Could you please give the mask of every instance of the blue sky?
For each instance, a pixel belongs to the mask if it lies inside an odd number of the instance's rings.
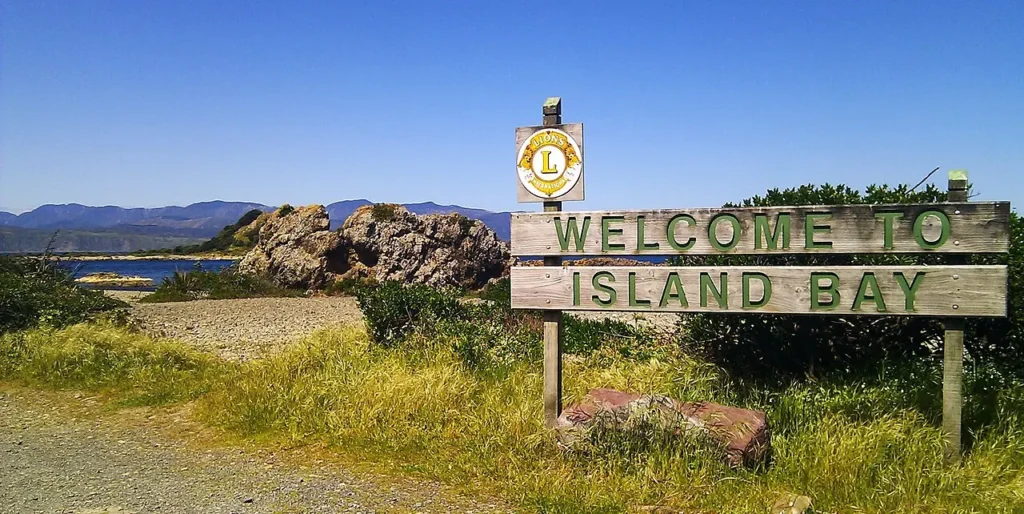
[[[936,183],[944,184],[947,168],[968,168],[980,199],[1024,201],[1024,2],[689,2],[549,2],[489,1],[433,2],[128,1],[2,0],[0,4],[0,208],[19,212],[46,203],[137,206],[183,204],[214,199],[301,204],[357,198],[399,202],[431,201],[498,210],[536,210],[539,206],[515,203],[514,127],[540,124],[540,106],[546,96],[563,96],[565,122],[584,122],[587,201],[565,205],[566,209],[705,207],[742,199],[770,188],[812,183],[915,183],[937,165]]]

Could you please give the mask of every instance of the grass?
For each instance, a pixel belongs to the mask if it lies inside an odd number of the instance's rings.
[[[322,331],[274,356],[242,364],[224,362],[173,342],[161,342],[106,325],[82,325],[59,331],[41,329],[0,337],[0,378],[54,387],[104,390],[133,405],[194,401],[201,420],[247,437],[283,438],[298,443],[327,443],[337,453],[369,461],[387,461],[405,472],[499,493],[525,512],[577,513],[626,512],[643,505],[668,505],[686,512],[762,513],[783,494],[805,494],[813,498],[816,512],[1024,512],[1024,385],[1004,378],[995,389],[991,377],[977,370],[969,375],[968,424],[973,427],[971,448],[960,466],[943,465],[941,436],[937,426],[935,364],[889,369],[868,380],[841,377],[776,389],[759,388],[729,380],[708,364],[670,352],[646,359],[627,359],[613,351],[598,350],[585,357],[567,357],[565,368],[566,392],[570,402],[594,387],[608,387],[766,408],[773,428],[774,463],[763,470],[733,470],[723,465],[705,444],[668,437],[639,437],[634,434],[594,433],[584,452],[561,454],[542,422],[540,362],[523,362],[475,369],[467,367],[449,342],[415,336],[402,350],[379,348],[359,329]]]

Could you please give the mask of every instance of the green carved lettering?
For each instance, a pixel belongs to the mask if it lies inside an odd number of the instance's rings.
[[[659,242],[649,243],[645,242],[645,226],[646,218],[643,216],[637,216],[637,250],[641,252],[649,250],[659,250]]]
[[[632,307],[650,307],[651,301],[646,299],[638,300],[636,296],[636,272],[629,272],[628,277],[629,305]]]
[[[561,217],[555,217],[554,222],[559,243],[562,252],[569,251],[570,238],[574,242],[576,251],[581,252],[584,250],[584,244],[587,232],[589,228],[591,220],[590,216],[584,216],[582,224],[582,228],[578,227],[576,216],[570,216],[565,222],[565,228],[563,226]]]
[[[672,217],[667,226],[667,240],[669,244],[674,250],[683,251],[692,248],[696,241],[694,237],[690,237],[685,244],[679,245],[675,236],[675,227],[680,222],[684,222],[691,227],[695,226],[696,222],[692,216],[685,214],[680,214]]]
[[[905,299],[905,311],[910,312],[915,311],[916,294],[926,274],[925,272],[918,272],[909,283],[902,272],[895,272],[894,277],[904,293]]]
[[[930,210],[922,213],[915,219],[913,229],[915,240],[922,249],[937,249],[943,246],[950,236],[950,221],[947,215],[943,211],[937,210]],[[934,241],[927,241],[924,236],[923,230],[924,222],[928,217],[933,217],[939,220],[941,227],[940,236]]]
[[[733,214],[721,214],[712,219],[708,228],[708,236],[712,247],[719,251],[728,251],[732,249],[738,244],[741,234],[741,223]],[[726,221],[732,226],[732,235],[730,239],[727,243],[722,243],[717,236],[717,228],[719,223]]]
[[[710,292],[712,297],[716,300],[720,308],[728,308],[728,275],[724,272],[720,273],[719,287],[716,288],[712,279],[708,273],[702,272],[699,277],[700,287],[700,303],[701,307],[708,307],[708,293]]]
[[[601,279],[608,279],[609,282],[615,282],[615,277],[610,271],[601,271],[594,274],[592,278],[592,285],[595,290],[608,294],[607,298],[602,299],[598,294],[592,295],[592,300],[597,304],[603,307],[609,307],[615,304],[617,297],[616,290],[607,284],[601,283]]]
[[[805,216],[805,249],[816,249],[831,248],[833,244],[831,241],[815,241],[815,234],[828,233],[832,230],[830,224],[817,224],[818,220],[827,220],[831,218],[832,213],[812,213]]]
[[[617,235],[621,236],[624,231],[620,228],[611,228],[610,224],[614,222],[618,223],[624,221],[624,216],[603,216],[601,220],[602,228],[602,252],[608,252],[612,250],[620,250],[625,248],[625,243],[611,243],[608,238],[613,235]]]
[[[837,308],[841,299],[841,296],[838,290],[839,282],[839,277],[835,273],[829,272],[812,272],[810,278],[810,306],[812,311],[825,310],[833,310]],[[821,301],[822,292],[829,295],[829,301],[826,303]],[[828,286],[823,286],[821,282],[828,279]]]
[[[853,310],[858,311],[866,300],[872,300],[875,304],[876,312],[886,312],[886,306],[875,276],[873,272],[865,272],[862,277],[856,297],[853,304]]]
[[[764,307],[770,301],[772,293],[772,285],[770,279],[766,274],[758,272],[744,272],[742,275],[742,300],[744,309],[755,309]],[[750,286],[750,280],[756,280],[761,282],[763,291],[760,299],[756,301],[751,301]]]
[[[883,243],[885,249],[893,249],[894,227],[894,222],[905,215],[901,212],[876,212],[875,217],[883,222],[884,231],[883,234]]]
[[[667,278],[659,306],[666,307],[671,300],[677,300],[681,308],[688,308],[688,302],[686,298],[684,289],[680,278],[678,272],[670,272]]]
[[[777,250],[781,238],[782,249],[790,249],[790,237],[791,215],[787,213],[780,213],[776,219],[774,231],[770,226],[768,216],[764,214],[756,214],[754,218],[754,227],[755,237],[754,244],[755,249],[768,248],[766,249]]]

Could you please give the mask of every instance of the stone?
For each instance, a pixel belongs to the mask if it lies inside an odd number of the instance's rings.
[[[330,265],[339,259],[331,259],[341,245],[341,236],[329,229],[329,219],[326,209],[320,204],[292,209],[283,207],[272,214],[260,229],[257,245],[243,257],[238,266],[239,272],[269,277],[280,286],[315,289],[324,287],[334,271]]]
[[[350,278],[425,284],[437,287],[481,288],[493,280],[506,276],[512,261],[508,245],[483,223],[458,214],[436,214],[417,216],[399,205],[379,204],[362,207],[355,211],[337,232],[331,231],[327,210],[318,205],[297,208],[283,207],[264,220],[255,247],[244,256],[238,266],[239,272],[267,276],[281,286],[320,289],[333,281]]]
[[[681,402],[665,396],[657,395],[646,396],[610,389],[592,389],[582,401],[565,408],[558,419],[557,429],[563,446],[572,449],[589,428],[600,422],[609,423],[617,427],[625,427],[639,415],[649,416],[656,415],[670,428],[679,432],[697,429],[722,446],[724,460],[733,467],[754,466],[769,460],[771,452],[770,430],[764,412],[721,405],[708,402]]]
[[[392,204],[380,204],[361,207],[346,220],[341,230],[348,253],[346,277],[425,284],[437,287],[456,287],[475,289],[482,287],[490,281],[507,275],[511,261],[509,245],[498,238],[495,232],[482,223],[459,214],[436,214],[417,216],[401,206]]]

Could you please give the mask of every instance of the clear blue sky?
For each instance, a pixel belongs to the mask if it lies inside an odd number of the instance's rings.
[[[944,168],[934,179],[943,185],[947,168],[967,168],[981,198],[1024,204],[1024,2],[869,2],[511,1],[393,2],[2,0],[0,4],[0,207],[18,212],[46,203],[76,202],[93,205],[158,206],[216,199],[301,204],[357,198],[399,202],[431,201],[498,210],[536,210],[539,206],[515,203],[514,127],[539,124],[541,103],[549,95],[563,96],[565,122],[584,122],[587,202],[567,204],[566,209],[705,207],[761,193],[769,187],[829,182],[861,187],[871,183],[916,182],[936,165]]]

